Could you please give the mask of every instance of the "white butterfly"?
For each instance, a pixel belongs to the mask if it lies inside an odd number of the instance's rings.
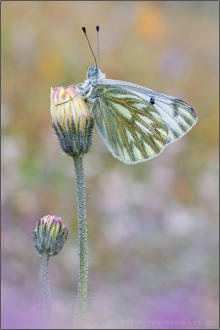
[[[134,164],[149,160],[161,153],[167,145],[177,140],[188,132],[195,124],[197,120],[197,116],[195,112],[188,104],[181,100],[132,83],[116,80],[106,79],[104,74],[99,68],[87,36],[85,28],[83,29],[96,62],[96,66],[89,66],[87,73],[87,79],[82,83],[74,86],[80,90],[79,94],[91,108],[95,121],[106,144],[113,156],[127,164]],[[97,25],[96,29],[98,34],[99,28]]]

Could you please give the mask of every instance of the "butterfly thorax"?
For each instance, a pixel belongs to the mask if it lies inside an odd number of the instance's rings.
[[[82,98],[92,102],[94,101],[92,100],[96,98],[95,91],[96,88],[106,76],[105,74],[101,72],[101,70],[95,66],[92,65],[88,67],[87,74],[87,78],[80,87],[81,93]]]

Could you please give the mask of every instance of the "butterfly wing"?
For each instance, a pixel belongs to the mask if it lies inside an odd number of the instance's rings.
[[[135,93],[120,87],[108,84],[100,85],[94,90],[97,96],[92,109],[96,123],[103,138],[109,149],[115,157],[127,164],[134,164],[148,160],[159,154],[163,149],[167,141],[169,132],[167,125],[157,110],[148,102]]]
[[[188,104],[181,100],[171,96],[157,92],[147,88],[131,83],[116,80],[104,79],[101,84],[109,84],[113,86],[117,86],[126,90],[134,93],[152,105],[151,106],[160,114],[167,126],[169,131],[168,138],[166,144],[172,143],[184,135],[196,124],[197,120],[197,116],[195,112]]]

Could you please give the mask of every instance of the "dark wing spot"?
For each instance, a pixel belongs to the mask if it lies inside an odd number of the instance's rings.
[[[150,102],[150,104],[153,104],[151,105],[155,104],[154,98],[152,97],[151,97]]]

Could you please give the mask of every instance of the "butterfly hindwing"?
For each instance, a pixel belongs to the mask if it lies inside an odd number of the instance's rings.
[[[163,150],[168,138],[169,130],[164,120],[157,110],[148,102],[135,93],[120,87],[106,84],[101,84],[94,90],[97,96],[92,109],[98,128],[106,143],[113,155],[120,160],[128,164],[133,164],[147,160],[157,155]]]

